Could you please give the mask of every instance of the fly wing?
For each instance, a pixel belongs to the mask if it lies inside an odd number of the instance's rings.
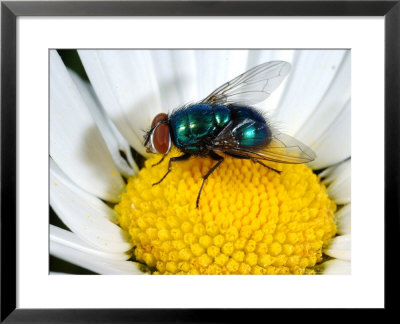
[[[200,102],[204,103],[208,103],[224,105],[236,103],[237,104],[253,105],[264,100],[278,87],[289,72],[291,67],[288,62],[280,61],[272,61],[257,66],[251,69],[219,87],[208,96]]]
[[[316,155],[312,149],[289,135],[276,131],[274,131],[271,137],[265,143],[269,143],[263,146],[251,147],[241,145],[239,141],[235,137],[232,132],[233,123],[229,123],[212,142],[213,150],[251,159],[266,160],[279,163],[298,164],[306,163],[315,160]]]
[[[261,155],[264,159],[282,163],[294,163],[292,164],[306,163],[310,162],[316,159],[316,155],[314,151],[306,145],[301,142],[293,137],[283,133],[277,132],[273,135],[271,142],[265,147],[258,152],[254,152],[255,155]]]

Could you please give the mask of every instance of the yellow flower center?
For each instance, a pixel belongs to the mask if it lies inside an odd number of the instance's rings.
[[[154,274],[315,274],[314,266],[322,260],[322,247],[336,232],[334,220],[335,203],[329,199],[324,186],[310,168],[304,165],[297,165],[269,163],[271,167],[283,171],[279,174],[249,160],[242,160],[224,156],[225,160],[206,181],[201,195],[199,209],[195,209],[197,196],[204,176],[216,162],[208,158],[193,157],[187,161],[172,163],[172,171],[159,185],[151,186],[161,179],[167,170],[169,157],[180,155],[175,150],[159,165],[151,167],[160,160],[160,156],[153,157],[146,161],[145,166],[138,174],[130,178],[119,204],[115,206],[121,227],[128,231],[135,247],[134,252],[137,261],[145,263]]]

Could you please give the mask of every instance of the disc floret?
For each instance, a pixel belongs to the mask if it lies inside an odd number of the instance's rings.
[[[271,167],[283,171],[279,174],[251,161],[225,157],[224,163],[209,177],[204,187],[199,208],[195,209],[195,202],[202,179],[215,162],[206,158],[192,158],[187,161],[175,164],[172,171],[164,181],[156,186],[152,186],[165,172],[169,157],[175,156],[177,152],[172,152],[159,166],[152,167],[161,157],[155,157],[147,160],[144,168],[135,176],[129,179],[126,190],[119,204],[115,208],[119,215],[119,221],[122,228],[127,230],[135,247],[134,253],[137,260],[145,264],[156,274],[315,274],[314,266],[322,260],[322,248],[336,232],[334,220],[335,204],[328,196],[318,177],[307,166],[271,163]]]

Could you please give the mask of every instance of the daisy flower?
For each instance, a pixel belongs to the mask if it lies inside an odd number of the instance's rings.
[[[350,237],[351,223],[350,170],[351,166],[350,129],[350,51],[343,50],[78,50],[88,80],[65,66],[57,51],[51,50],[50,55],[50,205],[62,222],[60,226],[50,224],[50,255],[100,274],[350,274]],[[215,164],[208,158],[192,158],[185,162],[175,163],[169,175],[160,185],[152,186],[166,173],[169,157],[181,155],[174,147],[166,159],[155,167],[161,156],[149,154],[143,144],[143,137],[156,115],[204,98],[220,85],[259,64],[275,60],[283,60],[293,64],[289,75],[267,100],[257,105],[280,129],[313,148],[318,158],[307,165],[270,163],[271,167],[281,170],[280,174],[251,161],[225,157],[224,163],[207,179],[202,194],[199,208],[194,208],[203,175]]]

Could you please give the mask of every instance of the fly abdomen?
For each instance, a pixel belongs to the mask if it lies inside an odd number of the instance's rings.
[[[230,106],[232,114],[232,120],[234,124],[232,128],[232,133],[237,140],[241,146],[250,147],[256,147],[266,145],[271,141],[272,132],[263,116],[253,108],[244,106]]]
[[[214,118],[215,123],[218,129],[221,129],[226,126],[231,119],[231,110],[225,106],[219,105],[213,106],[213,110]]]

